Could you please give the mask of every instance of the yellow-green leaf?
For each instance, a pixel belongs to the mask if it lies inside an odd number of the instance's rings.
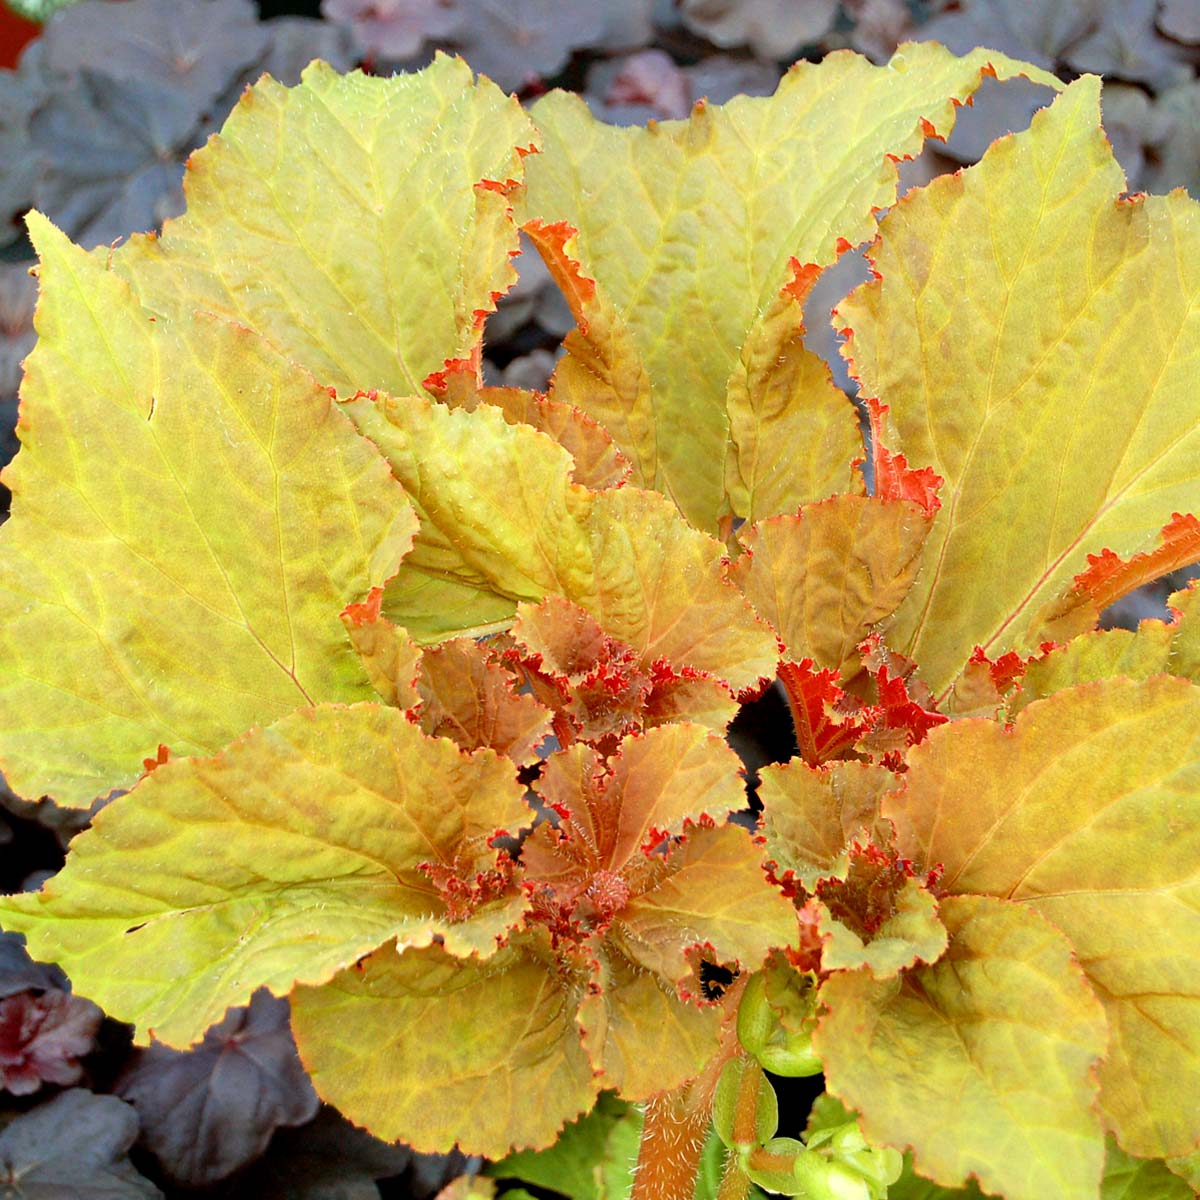
[[[861,666],[857,647],[870,632],[894,612],[907,593],[919,568],[921,548],[930,526],[922,507],[909,501],[886,501],[854,495],[840,495],[802,508],[796,515],[780,515],[761,522],[739,535],[747,552],[734,565],[732,576],[762,617],[772,623],[792,659],[812,658],[818,667],[838,669],[848,680]]]
[[[790,872],[805,889],[813,891],[821,879],[845,879],[849,871],[849,847],[856,840],[864,845],[870,842],[879,820],[879,799],[896,785],[896,776],[882,766],[860,762],[833,762],[814,769],[797,758],[786,764],[765,766],[761,771],[759,793],[762,803],[767,857],[775,862],[779,872]]]
[[[718,1049],[721,1029],[721,1009],[713,1005],[703,1007],[681,998],[670,984],[629,957],[620,943],[609,938],[598,948],[594,979],[599,990],[585,999],[580,1008],[579,1020],[587,1053],[602,1073],[600,1085],[616,1089],[623,1098],[639,1101],[678,1086],[700,1073]]]
[[[325,384],[350,393],[359,388],[381,388],[401,394],[420,393],[425,379],[449,359],[469,358],[480,346],[482,317],[516,278],[508,257],[518,246],[506,188],[497,185],[522,177],[519,150],[537,137],[517,101],[483,78],[477,81],[461,59],[442,56],[422,72],[384,77],[337,73],[321,62],[308,67],[299,86],[288,89],[266,77],[245,93],[218,136],[191,157],[185,183],[187,214],[167,224],[161,237],[137,236],[111,256],[115,271],[131,281],[147,308],[170,316],[202,308],[234,319],[263,335]]]
[[[733,824],[698,828],[689,832],[683,843],[669,852],[666,864],[654,885],[632,898],[619,915],[618,933],[631,959],[668,980],[680,985],[692,971],[684,952],[690,945],[704,945],[720,962],[737,963],[748,972],[759,969],[770,950],[795,946],[799,936],[795,908],[763,876],[760,852],[747,831]]]
[[[631,471],[630,465],[616,447],[610,434],[594,419],[573,406],[549,399],[538,392],[515,388],[482,386],[473,365],[463,364],[461,368],[445,373],[444,386],[433,387],[434,395],[452,407],[476,408],[482,402],[500,409],[509,423],[528,425],[546,434],[565,448],[574,460],[573,481],[593,489],[618,486],[628,479]]]
[[[890,978],[918,962],[935,963],[946,950],[948,939],[945,927],[939,918],[937,899],[916,879],[907,879],[895,897],[895,910],[865,942],[848,926],[834,918],[823,904],[819,904],[820,919],[819,928],[823,941],[821,965],[823,971],[850,970],[865,966],[876,979]]]
[[[906,45],[885,68],[846,52],[792,68],[772,98],[738,97],[722,107],[698,105],[688,121],[659,122],[647,128],[615,128],[596,121],[580,98],[555,92],[534,106],[545,149],[526,163],[528,214],[539,221],[534,238],[570,298],[580,324],[555,375],[553,394],[597,416],[634,464],[638,482],[669,494],[693,523],[710,530],[731,506],[726,496],[726,459],[733,443],[732,481],[738,514],[770,515],[771,504],[821,498],[778,490],[777,463],[762,462],[762,438],[802,430],[810,439],[828,422],[827,409],[836,402],[818,361],[795,341],[794,320],[783,291],[798,266],[828,266],[839,253],[839,239],[858,243],[874,234],[873,212],[895,202],[897,158],[917,155],[928,131],[946,135],[954,125],[954,104],[970,97],[988,65],[1003,78],[1021,72],[1057,88],[1054,77],[986,50],[958,59],[938,45]],[[852,430],[848,421],[822,447],[838,457],[813,469],[814,444],[801,446],[800,457],[820,488],[845,468],[844,451]],[[768,349],[792,360],[779,371],[764,369]],[[783,402],[812,414],[780,414]]]
[[[1189,1184],[1161,1160],[1136,1159],[1126,1154],[1110,1139],[1107,1149],[1105,1169],[1100,1192],[1100,1200],[1192,1200],[1195,1194]]]
[[[456,1145],[466,1153],[498,1158],[515,1148],[542,1148],[552,1143],[563,1125],[591,1107],[599,1090],[574,1021],[583,985],[556,969],[542,938],[522,938],[484,963],[455,961],[436,946],[399,953],[389,945],[319,988],[299,988],[293,999],[293,1026],[301,1056],[319,1094],[357,1124],[386,1140],[402,1140],[421,1151],[445,1153]]]
[[[420,645],[435,644],[460,636],[482,637],[501,631],[512,624],[517,608],[516,601],[506,596],[449,578],[434,576],[401,563],[400,569],[388,584],[384,603],[387,612],[404,615],[405,631]]]
[[[1189,588],[1170,596],[1170,603],[1175,612],[1172,621],[1143,620],[1135,631],[1116,629],[1097,631],[1079,636],[1029,664],[1021,680],[1021,688],[1012,706],[1018,708],[1070,686],[1118,676],[1143,679],[1162,672],[1200,682],[1200,584],[1193,583]]]
[[[1105,1047],[1104,1012],[1072,958],[1070,944],[1050,923],[1022,906],[986,897],[948,897],[940,910],[950,934],[949,948],[940,961],[889,980],[874,979],[868,970],[835,973],[822,987],[820,997],[829,1010],[813,1037],[832,1093],[861,1114],[862,1130],[871,1143],[913,1148],[915,1171],[944,1187],[959,1187],[975,1174],[982,1188],[1011,1200],[1096,1200],[1104,1156],[1104,1140],[1096,1115],[1094,1067]]]
[[[831,378],[827,364],[804,344],[803,306],[820,272],[813,266],[801,268],[794,258],[790,264],[793,274],[750,328],[726,384],[726,408],[729,426],[725,468],[725,487],[731,512],[751,522],[780,513],[793,512],[802,505],[863,486],[851,464],[864,456],[857,412]]]
[[[1200,1192],[1200,1149],[1188,1155],[1166,1159],[1166,1164],[1173,1174],[1177,1175],[1182,1179],[1196,1192]]]
[[[22,450],[5,476],[14,493],[13,515],[0,534],[0,753],[8,780],[18,792],[80,806],[115,787],[129,787],[161,742],[177,755],[215,752],[247,728],[312,702],[364,700],[375,695],[337,614],[392,574],[410,543],[415,523],[410,506],[384,463],[307,374],[283,361],[249,332],[210,318],[154,320],[141,309],[122,280],[35,215],[29,222],[41,256],[37,346],[27,363],[21,418]]]
[[[1109,548],[1123,557],[1156,543],[1170,514],[1194,509],[1200,480],[1200,433],[1194,381],[1200,365],[1200,207],[1181,190],[1167,197],[1120,199],[1126,183],[1100,124],[1100,80],[1087,76],[1072,84],[1022,133],[995,142],[977,167],[938,179],[896,205],[883,222],[874,261],[881,278],[856,291],[838,314],[854,330],[849,350],[865,391],[890,405],[890,448],[903,451],[915,466],[930,466],[946,481],[918,581],[897,615],[891,637],[897,649],[914,658],[935,694],[949,688],[978,643],[993,659],[1006,649],[1035,650],[1042,638],[1043,615],[1087,566],[1087,554]]]
[[[776,640],[727,578],[720,543],[689,526],[662,496],[630,487],[593,492],[571,481],[572,459],[563,447],[525,425],[510,425],[493,406],[455,410],[422,398],[395,398],[359,396],[343,406],[358,428],[381,449],[418,510],[422,529],[401,573],[384,594],[384,613],[419,637],[431,619],[444,627],[444,615],[409,606],[422,603],[421,591],[407,584],[416,574],[477,590],[483,607],[464,619],[491,618],[498,601],[537,601],[554,594],[578,604],[598,620],[605,633],[630,645],[647,664],[662,656],[674,664],[707,670],[740,690],[775,672]]]
[[[883,801],[883,814],[894,822],[900,851],[927,866],[944,865],[940,887],[950,892],[998,895],[1037,911],[1065,933],[1108,1014],[1111,1042],[1100,1074],[1102,1110],[1126,1152],[1148,1158],[1187,1154],[1200,1141],[1200,1109],[1178,1099],[1200,1093],[1200,813],[1200,687],[1160,675],[1145,681],[1114,679],[1056,693],[1022,711],[1011,730],[986,720],[963,720],[940,727],[910,753],[904,789]]]
[[[241,739],[215,757],[170,761],[98,814],[92,828],[74,839],[69,864],[38,893],[12,896],[0,902],[0,925],[25,934],[33,956],[62,964],[77,990],[137,1029],[138,1036],[181,1046],[194,1042],[233,1005],[244,1004],[259,986],[285,996],[296,982],[319,984],[392,937],[423,946],[437,933],[451,953],[488,955],[524,907],[501,900],[462,925],[452,922],[442,895],[420,863],[450,868],[469,878],[496,858],[487,841],[498,829],[516,830],[529,816],[512,764],[487,750],[466,756],[447,740],[427,738],[397,709],[365,704],[304,709]]]

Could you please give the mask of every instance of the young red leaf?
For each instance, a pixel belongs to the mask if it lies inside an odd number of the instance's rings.
[[[855,842],[865,845],[876,840],[880,799],[897,784],[896,776],[884,767],[860,762],[833,762],[815,770],[799,759],[786,764],[763,767],[758,793],[762,802],[766,852],[778,876],[790,878],[811,893],[822,879],[844,879],[850,870],[850,849]]]
[[[538,747],[550,732],[551,713],[531,695],[517,693],[518,680],[494,659],[487,647],[470,639],[458,639],[423,652],[417,689],[421,700],[419,723],[428,735],[448,737],[466,751],[487,747],[521,765],[535,761]]]
[[[916,504],[841,494],[801,508],[798,514],[773,517],[740,533],[739,538],[746,551],[734,564],[731,575],[757,610],[776,630],[790,658],[810,657],[818,667],[836,669],[848,681],[860,670],[859,644],[897,609],[915,578],[929,521]]]

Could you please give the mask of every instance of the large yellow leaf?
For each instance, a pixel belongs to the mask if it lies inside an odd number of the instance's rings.
[[[38,893],[12,896],[0,902],[0,925],[25,934],[33,956],[61,963],[78,991],[100,1003],[113,1017],[135,1024],[138,1037],[186,1047],[232,1005],[245,1004],[258,986],[286,996],[296,982],[319,984],[392,937],[420,947],[438,936],[452,954],[489,956],[499,937],[521,920],[521,898],[483,906],[471,921],[456,922],[424,862],[470,880],[496,859],[487,841],[498,829],[516,830],[530,816],[512,763],[487,750],[464,755],[450,741],[426,737],[397,709],[368,704],[300,710],[267,728],[251,732],[214,758],[170,761],[98,815],[92,828],[73,841],[69,864]]]
[[[1114,679],[1062,691],[1024,709],[1011,730],[986,720],[951,721],[910,752],[905,788],[883,802],[883,814],[894,822],[900,851],[927,866],[944,865],[941,887],[951,893],[993,894],[1033,908],[1066,934],[1108,1014],[1111,1044],[1101,1072],[1103,1112],[1125,1150],[1146,1158],[1188,1154],[1200,1139],[1200,1108],[1179,1098],[1200,1094],[1200,831],[1200,689],[1184,680],[1160,676],[1139,682]]]
[[[399,575],[384,593],[384,612],[423,641],[446,638],[447,611],[428,607],[429,596],[416,580],[449,581],[464,601],[458,617],[474,632],[500,617],[504,601],[539,601],[550,594],[564,597],[594,615],[607,635],[629,644],[647,664],[659,658],[711,672],[740,690],[775,672],[775,639],[727,577],[720,543],[688,525],[662,496],[630,486],[593,492],[572,481],[572,459],[564,448],[528,426],[508,423],[498,408],[452,409],[423,397],[357,396],[343,407],[360,431],[380,448],[412,499],[421,520],[421,532]],[[472,589],[479,598],[478,608],[466,598]]]
[[[847,52],[792,68],[772,98],[736,98],[720,108],[699,104],[688,121],[654,123],[648,128],[614,128],[595,121],[579,98],[556,92],[534,106],[545,149],[526,163],[528,214],[540,221],[533,233],[581,321],[554,378],[554,395],[588,410],[606,426],[635,465],[638,481],[668,493],[695,524],[710,530],[730,507],[726,497],[727,451],[734,513],[760,516],[827,495],[832,480],[845,480],[845,451],[855,441],[852,417],[814,356],[799,344],[799,307],[790,296],[801,268],[834,262],[841,241],[860,242],[874,234],[874,211],[894,203],[897,158],[916,155],[928,133],[948,134],[954,123],[954,104],[970,98],[988,65],[1003,78],[1021,72],[1058,87],[1052,76],[985,50],[958,60],[938,45],[906,45],[885,68]],[[778,475],[791,436],[804,439],[794,449],[802,464],[794,491]],[[827,437],[831,423],[841,419],[841,430]],[[561,221],[579,231],[571,240]]]
[[[399,953],[389,945],[319,988],[299,988],[293,1000],[293,1024],[301,1057],[319,1094],[351,1119],[385,1140],[402,1139],[421,1151],[448,1152],[453,1146],[498,1159],[513,1148],[542,1148],[552,1143],[564,1124],[591,1107],[599,1089],[574,1020],[586,981],[554,967],[545,937],[519,939],[485,963],[455,961],[436,946]]]
[[[861,668],[857,647],[877,625],[894,612],[910,588],[920,565],[920,550],[929,529],[929,520],[919,505],[905,500],[887,501],[854,495],[840,495],[802,508],[799,513],[780,515],[758,523],[739,535],[747,553],[737,560],[731,573],[759,614],[774,626],[791,659],[811,658],[819,668],[837,668],[847,680]]]
[[[246,92],[218,136],[191,157],[185,184],[188,213],[167,224],[161,237],[137,236],[111,256],[114,269],[133,283],[146,307],[171,316],[201,308],[230,317],[264,335],[324,383],[345,391],[375,387],[403,394],[420,392],[425,379],[448,359],[470,357],[480,345],[482,316],[516,278],[508,258],[518,245],[505,188],[500,185],[521,175],[519,150],[537,137],[517,101],[486,80],[476,82],[464,61],[441,56],[423,72],[386,78],[338,74],[321,62],[309,66],[299,86],[287,90],[267,77]]]
[[[39,216],[29,221],[42,261],[37,347],[27,362],[20,430],[23,448],[5,477],[14,494],[13,515],[0,534],[0,720],[5,774],[16,791],[76,805],[134,781],[161,742],[175,755],[214,752],[250,726],[316,701],[353,701],[374,695],[337,614],[395,571],[416,527],[413,512],[382,458],[364,441],[310,376],[280,359],[250,333],[209,317],[154,321],[140,308],[124,281],[75,247]]]
[[[1050,923],[1020,906],[985,897],[947,897],[940,913],[950,933],[949,948],[938,962],[887,980],[874,979],[868,969],[834,974],[822,987],[819,998],[829,1011],[815,1030],[814,1045],[823,1058],[829,1091],[861,1113],[862,1130],[874,1142],[913,1148],[915,1170],[945,1187],[959,1187],[976,1175],[983,1190],[1014,1200],[1097,1200],[1105,1145],[1094,1108],[1096,1086],[1092,1070],[1105,1045],[1104,1013],[1072,958],[1070,944]]]
[[[838,312],[854,331],[850,351],[866,392],[888,403],[895,444],[917,466],[930,466],[946,481],[921,575],[897,616],[891,640],[915,659],[935,694],[949,687],[978,643],[994,658],[1004,650],[1037,648],[1046,611],[1088,565],[1087,553],[1110,548],[1122,557],[1155,544],[1170,515],[1195,507],[1200,486],[1200,416],[1195,383],[1200,364],[1200,207],[1180,190],[1165,198],[1118,199],[1126,184],[1099,123],[1099,80],[1087,76],[1071,85],[1025,132],[996,142],[977,166],[912,193],[885,217],[875,258],[880,279],[863,286]]]

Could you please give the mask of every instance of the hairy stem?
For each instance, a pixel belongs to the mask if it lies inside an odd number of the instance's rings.
[[[647,1103],[631,1200],[693,1200],[699,1161],[709,1124],[710,1116],[708,1105],[693,1103],[691,1084],[657,1096]]]
[[[727,1151],[724,1164],[722,1176],[717,1194],[716,1200],[746,1200],[750,1193],[751,1181],[741,1168],[738,1156],[734,1151]]]
[[[757,1129],[760,1091],[764,1081],[764,1074],[760,1065],[747,1055],[746,1064],[739,1083],[736,1097],[733,1130],[734,1139],[740,1145],[754,1145],[758,1140]]]

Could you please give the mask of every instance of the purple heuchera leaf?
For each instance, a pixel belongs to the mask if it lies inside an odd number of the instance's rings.
[[[25,951],[23,936],[0,931],[0,1000],[28,990],[67,990],[69,985],[61,969],[56,966],[34,962]]]
[[[288,87],[299,85],[302,70],[314,59],[321,59],[341,72],[348,71],[355,63],[350,34],[346,29],[314,18],[294,17],[278,17],[265,22],[263,27],[269,34],[269,45],[262,59],[251,66],[247,82],[252,84],[263,71]]]
[[[33,317],[37,293],[36,281],[30,276],[27,264],[0,266],[0,401],[16,397],[21,374],[21,362],[33,347],[36,337],[33,325]]]
[[[14,1119],[0,1134],[0,1194],[35,1200],[161,1200],[161,1192],[133,1168],[125,1155],[137,1136],[138,1124],[134,1109],[113,1096],[97,1096],[84,1089],[72,1089]]]
[[[96,1033],[103,1018],[101,1010],[91,1002],[52,988],[38,995],[27,990],[0,1000],[0,1087],[15,1095],[29,1095],[46,1083],[63,1085],[77,1082],[83,1073],[80,1058],[92,1049]]]
[[[596,45],[603,41],[609,23],[604,4],[591,0],[458,0],[468,16],[455,40],[466,59],[477,72],[487,76],[505,89],[519,89],[544,76],[554,75],[566,65],[573,50]]]
[[[597,116],[612,124],[640,124],[649,119],[680,119],[686,117],[691,107],[692,96],[687,76],[668,54],[659,49],[646,49],[622,58],[598,63],[589,70],[587,97]]]
[[[134,231],[149,231],[183,210],[182,181],[184,157],[205,137],[191,100],[168,86],[148,80],[118,80],[84,69],[76,87],[66,87],[31,118],[30,137],[46,168],[35,189],[36,206],[87,248],[109,243]]]
[[[85,0],[58,13],[47,25],[44,36],[47,65],[52,72],[71,75],[82,69],[100,70],[112,78],[159,83],[174,92],[179,100],[189,102],[198,116],[228,88],[229,84],[267,50],[268,33],[257,21],[256,7],[248,0],[129,0],[115,5],[103,0]]]
[[[358,48],[365,57],[397,60],[410,58],[418,53],[427,40],[442,39],[455,34],[462,23],[462,13],[454,0],[322,0],[321,11],[325,19],[347,25]]]
[[[276,1127],[306,1123],[315,1115],[320,1104],[297,1055],[290,1030],[288,1002],[259,990],[246,1008],[231,1009],[223,1021],[209,1030],[201,1043],[190,1051],[176,1051],[156,1044],[138,1052],[117,1083],[114,1091],[134,1105],[142,1119],[142,1139],[174,1181],[190,1185],[204,1185],[220,1180],[261,1155]]]

